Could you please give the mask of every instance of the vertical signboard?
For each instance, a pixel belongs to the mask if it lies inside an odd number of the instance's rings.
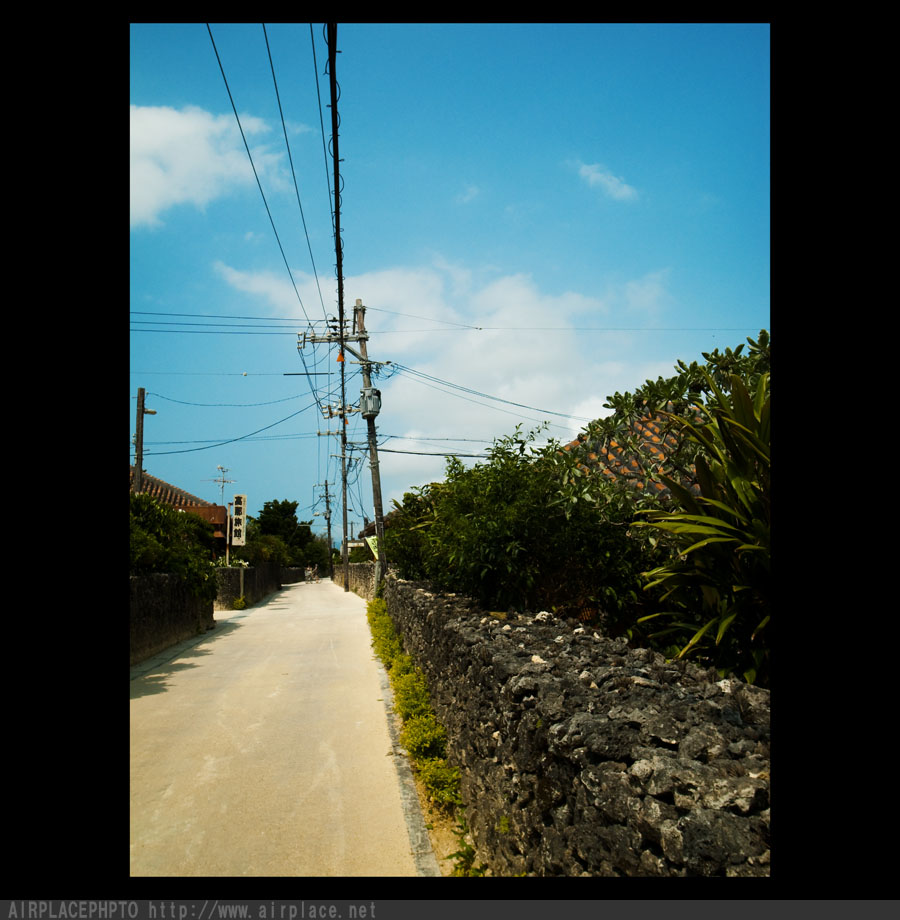
[[[237,546],[241,546],[245,545],[246,522],[246,509],[247,495],[234,495],[234,511],[232,525],[232,545]]]

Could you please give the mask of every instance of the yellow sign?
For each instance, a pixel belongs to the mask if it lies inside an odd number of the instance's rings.
[[[365,538],[373,555],[376,559],[378,558],[377,543],[377,537],[367,537]]]

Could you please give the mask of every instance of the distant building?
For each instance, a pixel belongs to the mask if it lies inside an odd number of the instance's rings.
[[[215,537],[222,542],[223,552],[227,538],[228,514],[227,507],[209,502],[155,477],[143,472],[141,493],[150,495],[161,503],[180,510],[194,514],[213,524]],[[133,464],[130,468],[130,492],[134,492],[135,469]]]

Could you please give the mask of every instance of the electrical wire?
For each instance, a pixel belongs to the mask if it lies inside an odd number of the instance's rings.
[[[379,330],[379,335],[401,334],[423,332],[503,331],[510,332],[547,331],[572,332],[600,332],[657,333],[732,332],[755,330],[757,326],[731,327],[601,327],[555,326],[530,327],[516,326],[482,326],[470,325],[367,306],[366,309],[438,323],[443,323],[456,327],[448,329],[397,329]],[[132,315],[172,316],[214,319],[243,320],[257,320],[257,325],[261,328],[280,328],[267,326],[268,323],[298,323],[294,318],[265,318],[249,316],[235,316],[216,314],[169,313],[165,312],[131,311]],[[204,324],[172,323],[160,323],[175,326]],[[134,320],[149,325],[150,321]],[[210,327],[226,324],[211,323]]]
[[[459,453],[429,452],[408,451],[395,449],[383,448],[379,448],[380,452],[404,454],[409,454],[421,456],[459,457],[472,457],[484,459],[490,459],[489,455],[485,454]]]
[[[246,408],[264,406],[295,400],[301,397],[298,395],[270,401],[249,404],[207,403],[190,402],[176,399],[153,392],[148,392],[146,396],[152,396],[172,402],[184,405],[199,407],[231,407]]]
[[[267,214],[294,291],[310,329],[312,326],[298,290],[285,253],[258,174],[240,120],[234,100],[214,38],[209,23],[206,23],[209,35],[241,135]],[[311,376],[307,375],[307,382],[309,386],[311,395],[318,400]],[[217,334],[251,334],[264,335],[281,333],[248,333],[220,332]],[[305,356],[300,352],[301,361],[308,372]]]
[[[392,367],[404,374],[453,388],[472,395],[544,414],[580,421],[590,422],[592,419],[530,406],[480,392],[476,390],[435,377],[394,362]]]
[[[277,81],[266,29],[264,22],[262,25],[279,111],[287,151],[297,200],[315,279],[323,312],[325,315],[325,307],[314,259],[310,240],[301,201],[299,189],[288,137]]]
[[[279,236],[250,150],[224,69],[209,23],[206,23],[216,57],[238,126],[264,205],[286,268],[290,277],[294,290],[307,321],[312,326],[298,291]]]
[[[212,443],[205,447],[192,448],[181,450],[144,452],[145,456],[152,456],[194,452],[209,449],[226,445],[249,439],[263,431],[268,430],[300,414],[317,405],[317,403],[313,403],[284,418],[270,424],[238,437],[223,440]]]

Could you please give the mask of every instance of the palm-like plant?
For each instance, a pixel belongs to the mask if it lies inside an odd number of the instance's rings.
[[[738,375],[730,376],[730,396],[704,372],[712,397],[706,406],[698,406],[700,421],[670,416],[695,452],[694,464],[701,495],[694,495],[676,481],[663,477],[681,509],[673,512],[649,511],[640,526],[651,527],[670,533],[679,551],[674,560],[645,573],[647,590],[662,585],[662,599],[674,601],[677,609],[647,616],[640,621],[661,617],[670,624],[654,636],[691,635],[687,642],[677,648],[677,657],[697,654],[714,662],[722,673],[739,672],[750,682],[767,683],[769,650],[765,627],[769,624],[770,538],[770,401],[768,372],[758,377],[752,395]]]

